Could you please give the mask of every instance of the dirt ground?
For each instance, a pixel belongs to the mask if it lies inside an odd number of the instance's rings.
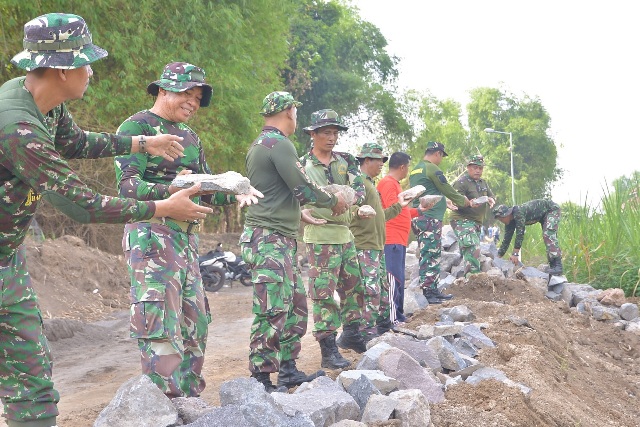
[[[456,298],[443,306],[466,304],[487,327],[484,332],[498,345],[495,349],[483,350],[478,358],[484,364],[504,371],[509,378],[534,389],[529,399],[518,390],[493,381],[486,381],[477,386],[463,385],[450,388],[443,403],[431,407],[432,419],[435,427],[456,426],[640,426],[640,337],[570,311],[564,304],[546,300],[539,289],[519,280],[494,279],[481,275],[470,282],[450,289]],[[28,240],[29,269],[38,294],[54,358],[54,381],[61,395],[59,425],[63,427],[90,427],[99,413],[111,400],[122,383],[139,373],[139,356],[135,342],[128,338],[128,280],[123,258],[86,247],[78,238],[63,237],[38,244]],[[233,286],[208,295],[213,314],[204,372],[207,382],[202,398],[212,404],[217,404],[219,386],[226,380],[247,375],[248,338],[251,321],[251,289],[234,281]],[[309,372],[319,368],[321,350],[309,332],[304,338],[299,368]],[[237,253],[237,235],[202,235],[201,252],[211,250],[219,240],[229,249]],[[407,325],[412,328],[437,321],[437,308],[430,307],[413,316]],[[345,350],[345,356],[356,364],[360,355]],[[328,372],[334,379],[338,372]]]

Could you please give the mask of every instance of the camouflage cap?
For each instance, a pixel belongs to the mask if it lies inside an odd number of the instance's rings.
[[[504,205],[498,205],[498,206],[494,208],[492,212],[495,217],[504,217],[508,216],[512,213],[513,209]]]
[[[379,144],[372,142],[366,142],[362,147],[359,154],[356,156],[358,159],[369,158],[379,159],[383,159],[383,163],[386,163],[389,157],[383,154],[383,147]]]
[[[174,62],[166,65],[159,79],[149,84],[146,91],[153,96],[157,96],[160,88],[173,92],[182,92],[195,87],[202,87],[202,98],[200,102],[200,107],[207,107],[210,103],[213,91],[211,86],[205,82],[205,71],[201,68],[191,64],[183,62]]]
[[[481,155],[474,155],[473,157],[472,155],[467,164],[467,166],[470,165],[484,166],[484,157]]]
[[[303,128],[305,133],[310,134],[310,132],[323,127],[330,126],[335,126],[339,128],[339,130],[348,130],[348,126],[343,125],[339,116],[334,110],[328,109],[324,109],[312,113],[311,118],[311,124],[307,127]]]
[[[276,91],[269,94],[264,98],[262,107],[260,114],[264,116],[269,116],[278,113],[287,109],[293,106],[298,107],[304,104],[300,102],[296,101],[293,97],[289,92],[281,91]]]
[[[427,143],[427,147],[426,148],[425,153],[428,151],[442,151],[442,152],[444,156],[448,156],[448,154],[446,153],[444,144],[443,144],[439,142],[431,141]]]
[[[50,13],[38,17],[26,23],[24,27],[23,51],[14,56],[11,62],[20,68],[29,71],[42,67],[46,68],[69,69],[79,68],[107,56],[107,51],[93,44],[91,34],[83,18],[77,15],[60,13]]]

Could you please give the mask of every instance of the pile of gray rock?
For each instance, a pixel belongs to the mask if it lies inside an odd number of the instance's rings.
[[[564,301],[569,308],[600,321],[613,323],[618,328],[640,335],[640,321],[638,305],[627,301],[623,290],[618,288],[599,290],[590,285],[571,283],[563,276],[549,276],[547,272],[548,266],[543,264],[537,267],[518,267],[506,259],[498,258],[495,244],[482,242],[481,247],[481,270],[489,276],[497,278],[515,278],[526,281],[531,286],[538,289],[548,298],[554,301]],[[441,275],[439,285],[441,289],[448,288],[454,284],[464,286],[465,263],[462,258],[456,237],[450,225],[444,225],[442,235]],[[405,313],[412,313],[429,305],[419,289],[418,276],[418,266],[417,243],[412,241],[407,250],[405,274],[409,281],[405,294]]]
[[[299,387],[292,393],[266,393],[262,385],[252,378],[239,378],[224,383],[220,390],[220,407],[211,407],[199,398],[181,398],[170,400],[145,376],[139,376],[125,383],[95,422],[94,427],[119,426],[151,426],[158,427],[184,425],[196,427],[213,426],[306,426],[310,427],[341,426],[365,426],[369,424],[400,425],[407,427],[427,426],[431,425],[430,404],[442,402],[447,388],[463,383],[475,385],[485,380],[495,380],[519,389],[527,398],[532,391],[528,386],[511,380],[500,370],[482,364],[475,358],[483,348],[493,348],[496,344],[481,331],[486,325],[475,322],[475,315],[468,307],[462,305],[439,309],[439,321],[433,325],[422,325],[416,330],[401,327],[372,340],[355,369],[341,372],[335,381],[328,377],[320,377]]]

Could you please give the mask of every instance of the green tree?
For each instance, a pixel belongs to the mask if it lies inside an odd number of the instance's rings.
[[[411,140],[412,130],[402,114],[399,102],[394,95],[393,84],[397,75],[397,59],[386,52],[387,41],[378,28],[368,22],[361,20],[356,10],[341,1],[299,0],[297,12],[292,15],[289,40],[290,48],[288,64],[283,73],[286,86],[304,105],[299,109],[297,136],[302,136],[302,128],[309,124],[311,112],[325,108],[332,108],[345,117],[347,123],[358,128],[364,133],[369,132],[381,141],[405,139]],[[305,136],[301,140],[304,145],[309,139]]]
[[[477,146],[485,157],[488,165],[487,170],[495,191],[501,195],[501,201],[510,203],[510,165],[509,136],[484,132],[485,127],[505,132],[511,132],[513,137],[513,148],[514,170],[517,203],[536,198],[548,197],[552,186],[561,177],[562,172],[557,166],[557,150],[554,140],[549,136],[550,118],[540,100],[526,95],[519,99],[512,94],[493,88],[477,88],[470,91],[471,100],[467,107],[470,135],[470,144]]]

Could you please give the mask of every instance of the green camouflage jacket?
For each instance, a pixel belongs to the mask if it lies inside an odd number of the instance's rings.
[[[513,207],[512,213],[513,217],[512,221],[505,226],[505,233],[504,238],[498,253],[500,256],[504,255],[509,247],[512,237],[515,231],[516,237],[514,243],[514,249],[519,249],[521,248],[525,232],[525,226],[543,222],[548,212],[559,207],[556,203],[547,199],[536,199]]]

